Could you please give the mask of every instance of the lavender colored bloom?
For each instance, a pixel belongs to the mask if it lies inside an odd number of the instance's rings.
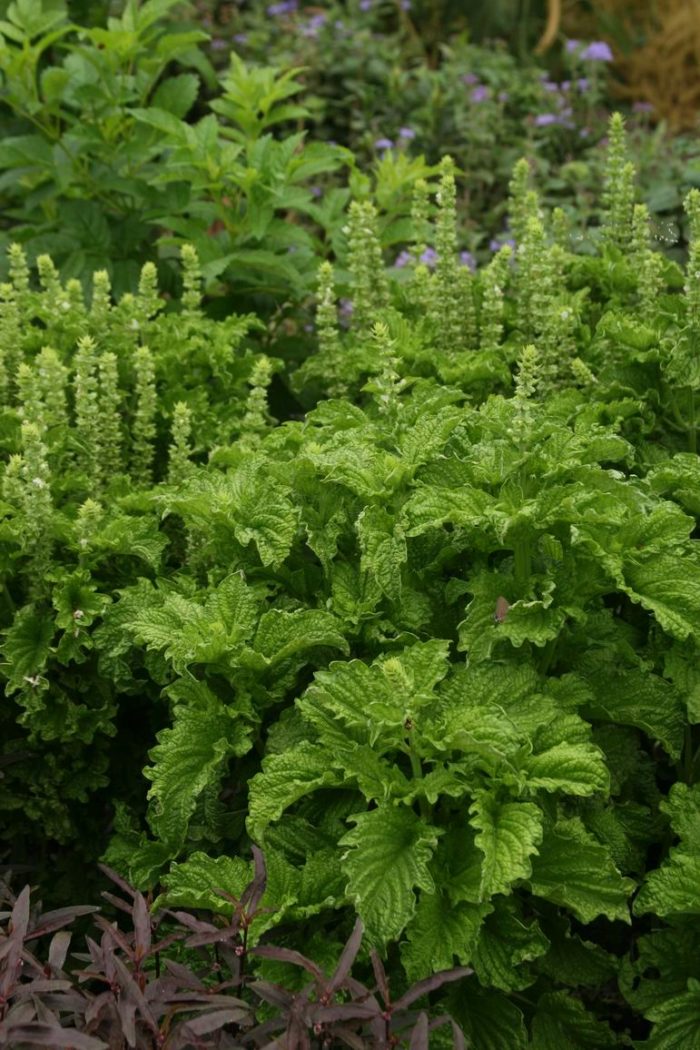
[[[242,44],[246,44],[248,40],[248,34],[245,32],[241,32],[233,35],[233,40],[236,42]]]
[[[581,41],[574,39],[568,39],[565,46],[566,52],[570,54],[573,53],[579,49],[581,45]]]
[[[411,140],[415,138],[416,134],[415,130],[409,127],[401,127],[399,130],[399,137],[404,140]]]
[[[420,256],[420,262],[432,269],[436,265],[437,259],[437,252],[432,247],[428,247]]]
[[[604,41],[597,41],[592,43],[581,53],[581,58],[585,60],[607,62],[613,61],[613,54],[608,44]]]
[[[467,266],[473,273],[476,269],[476,261],[474,257],[471,252],[465,250],[460,252],[460,261],[462,265]]]
[[[535,126],[540,127],[550,126],[559,123],[559,115],[552,113],[544,113],[536,116],[534,122]]]
[[[322,196],[323,191],[321,187],[313,184],[310,188],[310,191],[313,197],[318,198]]]
[[[476,103],[480,103],[489,98],[490,93],[488,88],[483,85],[479,85],[472,90],[471,95],[471,100]]]
[[[506,91],[501,91],[498,96],[498,100],[503,103],[509,100],[509,93]]]
[[[477,84],[479,78],[473,73],[468,73],[463,75],[461,79],[466,84],[470,85]]]
[[[209,46],[211,51],[221,51],[226,49],[227,45],[226,41],[220,38],[211,38]]]
[[[301,30],[302,35],[306,37],[313,38],[317,37],[319,32],[325,23],[327,15],[323,12],[312,16],[306,24],[302,25]]]
[[[577,80],[578,89],[582,94],[587,92],[589,90],[590,84],[589,79],[584,77]]]
[[[541,83],[546,92],[558,92],[560,89],[560,85],[552,80],[545,80]]]
[[[297,0],[280,0],[280,2],[274,3],[267,7],[267,12],[268,16],[273,17],[290,14],[296,11],[297,7]]]
[[[489,250],[494,253],[500,250],[502,247],[507,246],[514,250],[516,245],[514,240],[511,236],[510,238],[499,239],[495,238],[491,239],[489,246]]]
[[[374,148],[377,150],[391,150],[394,146],[394,142],[388,138],[384,137],[381,137],[374,142]]]
[[[571,86],[571,81],[569,80],[565,80],[561,83],[560,87],[562,91],[567,92],[570,90]]]
[[[412,256],[409,250],[403,249],[397,256],[394,262],[394,268],[404,268],[410,264]]]
[[[342,327],[348,328],[353,312],[353,304],[351,300],[346,298],[341,298],[339,305],[339,315]]]
[[[654,108],[653,104],[649,102],[645,101],[637,101],[633,103],[632,108],[633,112],[638,113],[648,113],[653,112]]]
[[[588,127],[584,127],[580,129],[579,133],[579,137],[583,138],[587,138],[588,137],[590,133],[590,129]]]
[[[367,12],[372,8],[373,4],[373,0],[359,0],[359,10],[363,12]]]
[[[411,8],[411,0],[401,0],[400,6],[403,11],[409,11]]]

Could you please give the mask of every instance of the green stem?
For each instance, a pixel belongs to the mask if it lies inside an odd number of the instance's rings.
[[[695,455],[697,452],[697,432],[695,406],[695,392],[691,388],[690,395],[690,424],[688,434],[688,439],[689,451]]]
[[[514,554],[514,562],[515,580],[520,596],[524,596],[527,594],[529,581],[531,572],[531,556],[527,537],[516,540],[513,548]]]
[[[411,734],[410,730],[406,738],[408,755],[410,760],[412,775],[414,780],[422,781],[423,777],[423,772],[420,757],[414,747],[412,732]],[[429,822],[431,815],[431,809],[425,797],[421,796],[418,800],[420,813],[425,820]]]
[[[685,729],[683,749],[681,760],[681,774],[680,779],[686,784],[691,785],[694,781],[694,766],[695,762],[693,734],[691,725],[687,725]]]

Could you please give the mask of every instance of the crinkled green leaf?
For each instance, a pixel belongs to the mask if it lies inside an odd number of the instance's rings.
[[[347,891],[365,925],[368,937],[375,943],[382,944],[398,937],[412,917],[416,909],[415,889],[434,893],[434,881],[428,869],[441,830],[427,825],[410,809],[382,805],[366,813],[358,813],[350,818],[356,826],[340,839],[340,845],[348,847],[342,858],[342,867],[347,879]]]
[[[484,918],[492,910],[489,904],[452,903],[443,893],[430,893],[422,892],[415,914],[406,929],[407,940],[402,943],[401,959],[409,979],[413,982],[438,971],[452,968],[456,962],[468,966]]]
[[[567,907],[584,923],[591,922],[600,915],[630,923],[628,899],[634,887],[633,881],[622,877],[612,861],[609,851],[587,831],[578,817],[560,820],[545,832],[538,854],[533,860],[530,882],[533,893],[561,906]]]
[[[528,786],[532,788],[541,788],[548,792],[561,791],[568,794],[582,796],[590,795],[597,792],[608,793],[610,778],[601,750],[592,744],[580,743],[575,744],[559,743],[548,750],[528,757],[524,765]]]
[[[26,606],[15,615],[12,625],[5,631],[2,649],[4,660],[2,671],[7,681],[6,690],[8,695],[31,685],[31,680],[44,673],[50,652],[51,642],[55,632],[53,618],[37,611],[31,606]]]
[[[212,857],[197,850],[189,856],[185,862],[172,864],[168,873],[162,877],[161,881],[165,891],[156,901],[156,905],[161,904],[171,908],[175,907],[207,910],[230,916],[233,911],[233,904],[214,891],[219,888],[238,898],[253,878],[253,865],[241,858],[228,856]]]
[[[341,631],[341,623],[331,614],[321,610],[303,609],[290,612],[278,608],[265,613],[261,618],[254,642],[255,649],[275,664],[293,656],[298,652],[318,646],[324,646],[339,649],[347,655],[349,651],[348,643]]]
[[[331,768],[326,750],[305,740],[291,751],[268,755],[263,762],[262,771],[255,775],[249,783],[248,822],[251,834],[258,842],[262,842],[266,826],[280,817],[282,813],[299,799],[321,787],[335,785],[340,782],[339,774]]]
[[[472,959],[475,970],[482,985],[497,987],[506,991],[522,990],[535,982],[536,974],[532,967],[526,965],[542,956],[547,951],[548,943],[537,922],[526,918],[515,897],[497,899],[495,910],[486,919],[481,928]]]
[[[478,830],[474,841],[483,854],[480,890],[480,898],[485,900],[496,894],[508,892],[513,882],[529,877],[532,869],[531,859],[542,839],[542,812],[535,803],[514,801],[501,801],[494,794],[483,792],[478,795],[470,809],[470,823]]]
[[[608,1025],[598,1019],[586,1009],[582,1002],[565,991],[546,993],[539,998],[537,1011],[533,1020],[531,1045],[532,1050],[605,1050],[605,1048],[618,1046],[618,1040]]]
[[[250,748],[251,727],[242,721],[237,712],[229,710],[213,693],[209,693],[205,702],[175,705],[172,727],[158,733],[158,744],[148,753],[153,765],[144,769],[144,776],[153,784],[148,792],[150,825],[157,837],[177,851],[185,839],[189,822],[200,794],[208,787],[218,782],[230,757],[244,755]]]
[[[647,1018],[654,1023],[650,1038],[642,1044],[646,1050],[700,1050],[700,980],[690,977],[685,991],[654,1006],[647,1011]]]
[[[679,844],[672,847],[668,856],[658,869],[649,872],[635,901],[635,912],[640,915],[651,911],[660,916],[672,916],[686,913],[700,915],[700,784],[690,787],[682,783],[675,783],[672,788],[667,800],[661,804],[662,810],[670,815],[674,832],[681,837]]]

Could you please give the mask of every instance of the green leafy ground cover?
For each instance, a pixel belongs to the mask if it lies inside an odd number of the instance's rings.
[[[62,281],[47,256],[32,270],[15,246],[0,297],[3,606],[0,816],[6,863],[25,865],[59,899],[73,901],[98,855],[163,904],[227,911],[217,888],[238,896],[252,877],[251,844],[263,847],[268,875],[263,914],[252,929],[332,966],[359,915],[396,988],[460,962],[475,971],[433,1005],[453,1012],[474,1048],[695,1047],[700,1029],[698,928],[700,558],[698,551],[697,359],[700,336],[700,193],[686,199],[692,246],[686,270],[651,249],[648,210],[637,204],[621,118],[613,118],[601,197],[603,222],[589,232],[595,251],[582,254],[562,211],[543,209],[525,161],[512,174],[508,212],[515,241],[474,272],[460,259],[453,164],[445,159],[435,180],[417,178],[404,229],[405,266],[386,268],[379,231],[386,214],[362,193],[343,217],[336,264],[319,266],[315,340],[283,365],[261,350],[254,316],[208,317],[202,310],[197,252],[183,247],[180,300],[161,297],[153,264],[142,269],[137,292],[112,301],[107,274],[96,274],[87,300],[79,280]],[[293,978],[283,962],[260,961],[260,975]]]

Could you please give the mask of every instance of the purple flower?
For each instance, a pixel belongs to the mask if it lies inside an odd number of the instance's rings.
[[[323,191],[321,187],[313,184],[310,188],[310,191],[313,197],[318,198],[322,196]]]
[[[515,249],[515,240],[512,238],[499,239],[493,238],[489,244],[489,250],[494,253],[498,251],[504,246],[508,246],[513,249]]]
[[[570,90],[571,86],[571,81],[569,80],[565,80],[561,83],[560,87],[562,91],[567,92]]]
[[[586,138],[589,136],[590,132],[590,128],[586,127],[584,127],[580,129],[579,133],[579,137],[582,138]]]
[[[209,45],[210,49],[214,51],[218,51],[225,50],[227,46],[226,41],[220,38],[212,38]]]
[[[420,262],[432,269],[436,265],[437,259],[437,253],[434,248],[429,247],[420,255]]]
[[[473,73],[468,73],[463,75],[461,79],[466,84],[470,85],[477,84],[479,78]]]
[[[296,11],[297,7],[297,0],[279,0],[279,2],[271,4],[267,8],[267,14],[271,17],[282,15],[290,14]]]
[[[397,256],[394,262],[394,268],[404,268],[410,264],[412,257],[411,252],[404,248]]]
[[[233,38],[235,42],[242,44],[246,44],[248,40],[248,34],[245,32],[239,32],[241,33],[234,34]]]
[[[581,45],[581,41],[574,39],[568,39],[565,46],[566,52],[570,54],[573,53],[579,49]]]
[[[301,27],[301,32],[303,36],[313,38],[317,37],[320,30],[326,22],[326,14],[322,12],[311,17],[308,22]]]
[[[400,6],[403,11],[409,11],[411,8],[411,0],[400,0]]]
[[[473,273],[476,269],[476,261],[474,257],[471,252],[465,250],[460,252],[460,261],[462,265],[467,266]]]
[[[638,113],[648,113],[653,112],[654,108],[653,104],[647,101],[637,101],[633,103],[632,108],[633,112]]]
[[[373,0],[359,0],[359,10],[363,12],[367,12],[372,8],[373,4]]]
[[[342,326],[347,328],[353,313],[353,304],[351,300],[347,298],[341,298],[339,305],[339,314]]]
[[[416,134],[415,130],[409,127],[401,127],[399,130],[399,138],[406,140],[411,140],[415,138]]]
[[[544,80],[542,83],[544,90],[548,92],[558,92],[560,89],[560,85],[552,80]]]
[[[505,103],[509,98],[509,93],[506,91],[501,91],[498,96],[498,100],[503,103]]]
[[[559,115],[552,113],[544,113],[536,116],[534,122],[535,126],[542,127],[553,125],[559,123]]]
[[[587,92],[589,90],[590,84],[589,79],[584,77],[577,80],[578,89],[582,94]]]
[[[489,98],[489,89],[483,85],[479,85],[472,90],[471,95],[471,100],[476,103],[480,103]]]
[[[394,146],[394,142],[388,138],[384,137],[381,137],[374,142],[374,148],[377,150],[391,150]]]
[[[585,60],[592,61],[609,62],[613,61],[613,54],[608,44],[604,41],[592,42],[581,54],[581,58]]]

